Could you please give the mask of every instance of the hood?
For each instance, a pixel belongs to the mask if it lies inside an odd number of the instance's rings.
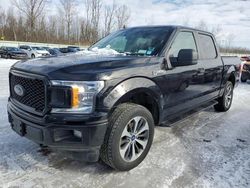
[[[134,56],[114,55],[110,56],[98,55],[77,55],[73,55],[61,56],[55,57],[43,58],[25,61],[16,63],[12,68],[23,71],[47,76],[49,79],[68,80],[90,80],[88,81],[103,79],[103,76],[108,75],[110,76],[114,70],[123,70],[127,68],[138,68],[142,66],[146,63],[150,61],[151,57],[140,57]]]

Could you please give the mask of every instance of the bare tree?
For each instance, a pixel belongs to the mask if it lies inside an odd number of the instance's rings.
[[[17,27],[17,22],[15,17],[13,13],[13,9],[9,8],[8,12],[7,13],[7,20],[6,18],[7,25],[10,31],[9,34],[13,36],[14,40],[17,41],[17,33],[16,35]]]
[[[205,21],[201,20],[196,27],[198,29],[211,32],[212,33],[216,36],[220,34],[222,31],[222,27],[219,25],[212,26],[208,26]]]
[[[228,49],[232,48],[232,44],[235,38],[235,35],[231,33],[227,35],[226,40],[226,48]]]
[[[0,20],[1,34],[0,39],[3,40],[4,38],[4,27],[6,23],[6,15],[4,11],[5,10],[2,10],[1,6],[0,9]]]
[[[208,30],[208,27],[205,21],[204,20],[200,20],[200,21],[195,28],[206,31]]]
[[[61,6],[62,4],[62,9],[60,9],[64,16],[64,20],[66,23],[67,34],[68,42],[70,42],[70,38],[71,30],[72,25],[74,16],[76,16],[77,12],[76,9],[77,5],[77,1],[75,0],[60,0]]]
[[[113,5],[109,5],[105,6],[104,11],[104,34],[102,35],[106,36],[110,33],[113,28],[115,23],[115,19],[114,19],[117,7],[116,2],[115,4],[115,0],[114,0],[112,4]]]
[[[102,1],[100,0],[92,0],[91,3],[92,1],[91,8],[91,22],[93,26],[92,41],[94,41],[98,40],[99,36],[99,26],[101,10],[102,5]]]
[[[37,20],[39,16],[41,16],[44,10],[46,5],[48,2],[48,0],[12,0],[14,6],[25,15],[27,21],[29,25],[31,34],[33,34],[35,29],[36,23]]]
[[[120,29],[121,29],[127,26],[128,22],[130,18],[130,12],[129,8],[125,5],[123,5],[119,7],[116,12],[117,28]]]
[[[102,0],[85,0],[86,16],[86,23],[87,21],[85,33],[87,38],[88,38],[89,42],[95,42],[99,37],[99,28],[101,12],[102,4]]]
[[[49,6],[47,6],[51,0],[12,0],[12,5],[8,11],[0,8],[0,37],[4,40],[14,40],[36,42],[46,42],[67,44],[65,43],[88,45],[96,41],[101,37],[105,36],[114,30],[114,29],[121,28],[128,23],[130,10],[125,6],[118,6],[115,0],[109,4],[103,5],[104,0],[63,0],[57,1],[60,5],[56,12],[54,11],[52,16],[51,14],[47,15],[44,9],[49,10]],[[77,12],[78,5],[81,2],[85,2],[85,16],[83,16]],[[20,10],[16,14],[16,9]],[[104,17],[102,20],[100,16]]]

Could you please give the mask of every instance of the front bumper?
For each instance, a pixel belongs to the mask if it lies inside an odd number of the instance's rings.
[[[53,149],[81,153],[82,160],[90,162],[94,162],[98,161],[100,148],[103,142],[107,127],[107,121],[106,114],[97,114],[90,116],[85,116],[73,115],[65,114],[51,115],[47,115],[43,117],[39,117],[23,111],[15,106],[10,102],[8,104],[8,114],[9,120],[11,127],[16,133],[33,141],[36,143]],[[73,131],[77,131],[81,133],[80,137],[75,135]]]

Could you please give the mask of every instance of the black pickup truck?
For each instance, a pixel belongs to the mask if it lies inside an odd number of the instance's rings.
[[[208,103],[213,104],[216,111],[225,112],[231,107],[233,96],[233,91],[239,80],[240,60],[235,57],[221,57],[213,35],[207,32],[179,26],[155,26],[153,27],[139,27],[123,29],[108,36],[96,43],[86,51],[67,56],[36,59],[16,63],[11,69],[9,74],[10,84],[10,94],[8,106],[9,121],[13,130],[17,133],[43,146],[72,153],[86,161],[95,162],[100,159],[113,168],[119,170],[129,170],[141,163],[146,156],[151,146],[154,135],[154,126],[163,124],[171,118],[175,117]]]

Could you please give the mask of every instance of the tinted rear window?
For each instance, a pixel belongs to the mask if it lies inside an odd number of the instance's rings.
[[[199,39],[201,46],[200,44],[201,48],[201,57],[199,58],[204,59],[215,59],[217,56],[217,54],[213,38],[211,36],[204,34],[199,34]]]

